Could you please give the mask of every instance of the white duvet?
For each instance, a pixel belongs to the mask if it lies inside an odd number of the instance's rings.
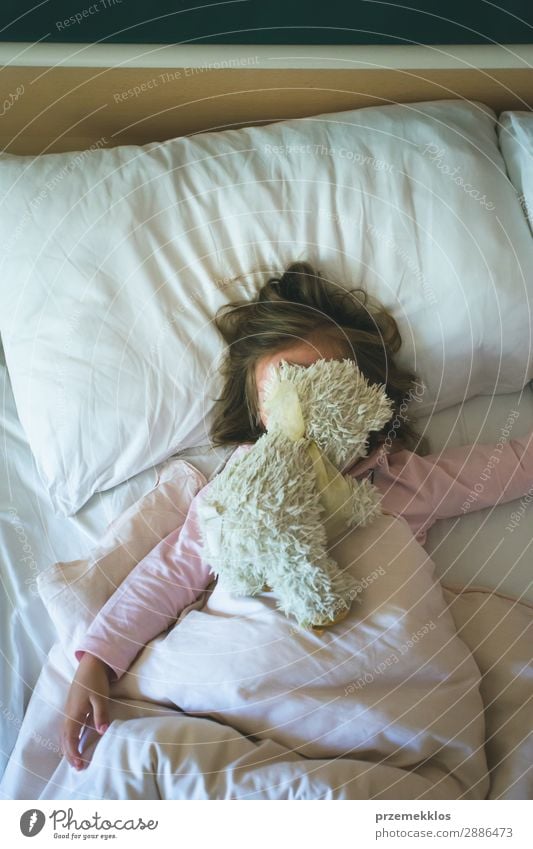
[[[404,520],[386,516],[348,534],[332,548],[332,558],[366,586],[359,605],[353,608],[348,618],[320,636],[296,627],[294,621],[277,611],[274,594],[268,592],[254,598],[234,596],[217,585],[203,609],[190,611],[183,621],[148,646],[114,689],[114,695],[180,707],[189,713],[210,716],[244,733],[271,740],[309,758],[351,757],[415,772],[442,796],[480,798],[486,789],[483,710],[477,666],[464,643],[456,635],[452,616],[447,613],[439,584],[433,580],[433,563],[413,537]]]
[[[95,749],[90,767],[79,774],[68,766],[54,748],[62,721],[62,709],[71,666],[59,644],[53,649],[36,688],[21,734],[0,788],[3,798],[26,799],[378,799],[491,798],[527,799],[533,797],[533,744],[529,730],[533,683],[529,660],[533,608],[484,590],[470,590],[460,594],[446,588],[443,595],[461,635],[473,653],[482,676],[481,685],[485,717],[476,716],[474,725],[485,724],[484,752],[488,760],[489,775],[481,768],[478,785],[463,795],[454,777],[431,772],[398,767],[377,756],[308,758],[268,737],[245,736],[231,726],[211,719],[190,716],[146,702],[117,699],[111,704],[112,724]],[[485,755],[479,753],[477,761],[481,767]]]

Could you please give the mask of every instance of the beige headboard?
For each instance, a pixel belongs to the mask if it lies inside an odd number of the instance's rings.
[[[84,45],[4,45],[0,46],[0,82],[2,94],[0,132],[2,148],[9,153],[32,154],[163,140],[180,135],[380,104],[456,98],[483,101],[498,113],[506,109],[533,110],[533,46],[409,47],[321,47],[297,48],[120,46]]]

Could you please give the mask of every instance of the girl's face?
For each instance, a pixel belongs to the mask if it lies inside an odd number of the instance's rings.
[[[325,333],[316,332],[306,340],[298,340],[272,355],[266,355],[259,358],[255,365],[255,378],[258,395],[258,405],[260,420],[265,428],[267,423],[263,405],[264,386],[269,376],[269,370],[271,366],[277,366],[283,359],[286,363],[308,366],[320,359],[342,359],[344,355],[340,354],[338,339],[332,338]]]

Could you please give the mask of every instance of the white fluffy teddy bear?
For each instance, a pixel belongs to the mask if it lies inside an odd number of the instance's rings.
[[[353,360],[320,360],[307,367],[282,362],[271,370],[264,394],[264,407],[268,417],[268,429],[246,453],[226,465],[200,500],[199,517],[206,558],[226,589],[238,595],[255,595],[271,589],[276,594],[278,610],[295,617],[299,625],[316,629],[331,626],[345,617],[362,587],[350,574],[341,572],[327,550],[347,529],[365,525],[381,513],[378,490],[367,480],[359,482],[339,470],[367,455],[368,432],[381,429],[393,415],[393,405],[381,385],[370,385]]]

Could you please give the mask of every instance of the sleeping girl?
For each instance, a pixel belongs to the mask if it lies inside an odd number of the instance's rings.
[[[212,444],[237,446],[228,464],[250,449],[269,426],[262,398],[270,367],[283,361],[306,367],[320,360],[352,359],[369,383],[383,385],[393,405],[393,416],[381,430],[369,434],[366,457],[346,463],[342,471],[358,480],[369,478],[380,493],[382,512],[405,518],[418,542],[423,544],[428,530],[437,519],[460,515],[472,489],[481,479],[490,460],[494,471],[483,477],[483,486],[470,509],[479,509],[523,496],[533,484],[533,453],[529,437],[509,441],[496,455],[493,445],[454,448],[429,456],[426,440],[415,432],[405,413],[408,401],[420,397],[423,387],[414,374],[397,366],[394,356],[402,343],[395,319],[361,289],[346,294],[305,263],[294,263],[281,276],[268,281],[255,300],[230,304],[222,308],[215,321],[228,346],[223,372],[223,390],[216,407],[212,435]],[[97,615],[75,653],[79,664],[68,694],[62,740],[63,751],[70,765],[82,770],[88,760],[79,751],[80,730],[85,726],[103,735],[109,724],[108,703],[110,683],[123,675],[144,645],[176,622],[181,611],[201,596],[214,577],[204,557],[198,509],[210,483],[193,500],[183,526],[172,532],[139,562]]]

